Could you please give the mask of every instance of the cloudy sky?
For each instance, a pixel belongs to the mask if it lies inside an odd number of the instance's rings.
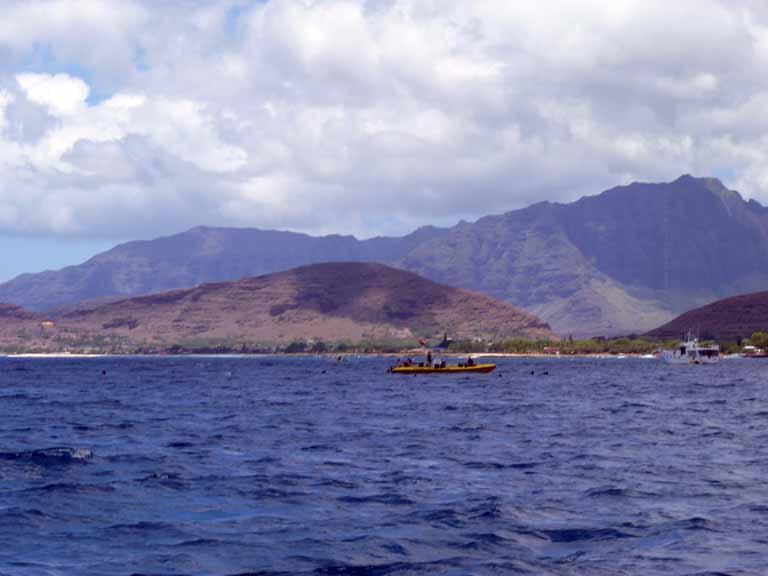
[[[0,278],[76,262],[121,240],[171,234],[199,224],[282,228],[312,233],[401,234],[425,223],[446,224],[521,207],[538,200],[566,201],[634,180],[671,180],[683,173],[717,176],[746,197],[768,202],[768,9],[764,2],[744,0],[551,0],[544,2],[492,0],[4,0],[0,23]]]

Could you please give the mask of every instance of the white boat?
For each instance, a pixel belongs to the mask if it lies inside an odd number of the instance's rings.
[[[685,341],[673,350],[663,350],[660,357],[664,362],[672,364],[710,364],[717,363],[720,358],[720,349],[718,345],[705,346],[699,343],[698,339],[694,337],[689,333]]]

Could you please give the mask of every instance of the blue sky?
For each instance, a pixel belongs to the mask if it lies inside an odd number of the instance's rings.
[[[0,236],[0,260],[3,264],[0,273],[0,282],[7,280],[26,272],[37,272],[49,269],[58,269],[70,265],[81,263],[95,254],[113,247],[110,242],[102,241],[40,237]]]
[[[0,29],[0,278],[77,262],[120,241],[175,233],[200,224],[289,229],[309,233],[404,234],[423,224],[446,224],[521,207],[540,200],[567,201],[635,180],[669,181],[684,173],[719,177],[747,198],[768,201],[768,74],[768,6],[749,0],[556,1],[543,3],[447,0],[205,0],[154,2],[147,0],[7,0]]]

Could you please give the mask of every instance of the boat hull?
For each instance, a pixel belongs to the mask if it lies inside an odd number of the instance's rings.
[[[665,363],[672,364],[714,364],[718,362],[720,357],[720,349],[718,345],[701,345],[698,340],[689,332],[685,341],[681,343],[678,347],[672,350],[663,350],[660,357]]]
[[[489,373],[496,368],[496,364],[479,364],[474,366],[447,366],[443,368],[423,366],[399,366],[391,368],[390,372],[397,374],[444,374],[467,373]]]
[[[664,351],[661,356],[662,361],[668,364],[715,364],[719,362],[719,356],[691,356],[676,354],[674,354],[668,351]]]

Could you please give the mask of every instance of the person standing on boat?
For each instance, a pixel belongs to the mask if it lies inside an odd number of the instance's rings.
[[[427,358],[426,365],[429,367],[433,366],[432,365],[432,360],[431,351],[428,351],[427,354]]]

